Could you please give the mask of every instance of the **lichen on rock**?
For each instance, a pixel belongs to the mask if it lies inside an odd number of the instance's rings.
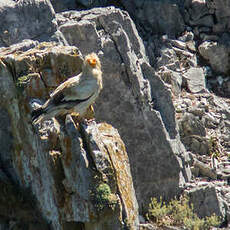
[[[4,95],[4,91],[8,95],[5,101],[1,101],[1,107],[9,116],[6,125],[10,136],[5,136],[5,143],[9,142],[8,138],[12,137],[12,143],[7,151],[8,156],[5,160],[4,168],[7,173],[21,188],[29,188],[38,204],[38,211],[51,225],[53,229],[61,229],[67,226],[78,226],[83,225],[85,229],[120,229],[125,226],[124,218],[129,219],[130,229],[135,229],[138,224],[138,209],[135,198],[128,161],[124,166],[126,179],[130,194],[123,194],[116,178],[116,171],[109,155],[113,148],[109,149],[104,138],[105,143],[100,142],[95,135],[89,142],[87,130],[83,125],[80,132],[69,114],[66,119],[61,118],[48,120],[35,127],[31,123],[30,114],[34,103],[42,103],[59,84],[67,78],[77,74],[81,71],[82,59],[81,55],[76,47],[64,46],[47,42],[36,44],[33,48],[20,52],[25,44],[21,43],[16,48],[12,47],[12,50],[5,48],[1,49],[2,56],[1,63],[1,78],[0,93]],[[118,133],[109,125],[98,124],[101,128],[100,132],[96,124],[90,124],[87,129],[96,130],[101,136],[102,130],[112,137],[116,138],[117,143],[121,143],[122,148],[117,150],[123,157],[118,159],[122,165],[122,159],[127,157],[126,151]],[[107,162],[107,169],[102,173],[100,169],[100,162],[93,162],[91,149],[99,145],[104,146],[100,151],[101,161]],[[132,196],[132,200],[127,200],[127,196]],[[108,219],[104,219],[104,215],[108,215]],[[94,141],[93,147],[88,147],[92,145],[91,141]]]

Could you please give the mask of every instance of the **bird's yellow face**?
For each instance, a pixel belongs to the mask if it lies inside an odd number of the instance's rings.
[[[100,61],[98,57],[95,53],[90,53],[92,54],[88,54],[85,58],[85,64],[87,68],[87,65],[89,69],[96,69],[94,68],[98,69],[101,69],[101,66]]]

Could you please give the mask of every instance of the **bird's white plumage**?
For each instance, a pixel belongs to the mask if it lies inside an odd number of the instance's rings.
[[[83,116],[89,106],[93,104],[98,96],[102,88],[102,76],[100,60],[95,53],[93,53],[86,56],[83,64],[82,73],[67,80],[57,87],[54,91],[50,96],[50,98],[45,103],[39,110],[39,112],[34,111],[34,120],[34,124],[50,118],[58,115],[63,114],[70,112],[75,112],[82,116]]]

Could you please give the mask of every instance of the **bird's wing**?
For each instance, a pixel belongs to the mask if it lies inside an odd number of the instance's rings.
[[[92,86],[93,84],[89,81],[81,81],[80,83],[80,74],[79,76],[73,77],[64,82],[59,86],[55,89],[55,90],[51,95],[50,99],[44,104],[44,109],[48,109],[51,105],[57,106],[61,104],[70,103],[75,103],[77,104],[83,101],[87,100],[93,95],[94,91],[93,87]]]
[[[55,89],[50,96],[51,98],[56,96],[61,93],[65,93],[65,92],[69,91],[70,88],[74,85],[79,83],[80,79],[80,75],[70,78],[64,82]]]

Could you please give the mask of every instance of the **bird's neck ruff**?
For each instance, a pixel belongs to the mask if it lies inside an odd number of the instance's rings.
[[[95,75],[101,74],[101,70],[97,68],[84,68],[83,71],[84,75],[93,76],[97,76]]]
[[[102,74],[101,70],[97,69],[93,69],[93,75],[95,79],[96,79],[100,89],[101,90],[103,86],[102,83]]]
[[[98,68],[94,68],[92,69],[85,69],[82,74],[84,76],[84,80],[87,79],[93,79],[93,78],[99,82],[99,83],[102,82],[102,74],[101,70],[97,69]]]

